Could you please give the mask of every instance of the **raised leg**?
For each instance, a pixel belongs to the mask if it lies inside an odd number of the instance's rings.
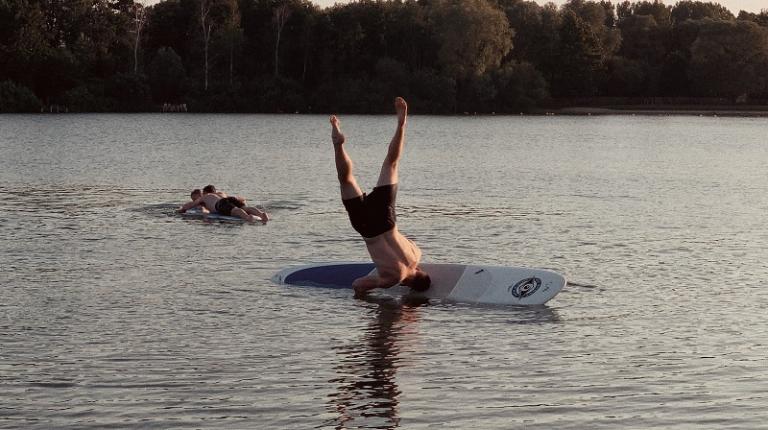
[[[377,184],[379,186],[394,184],[398,183],[398,165],[402,152],[405,140],[405,128],[407,121],[407,104],[403,98],[397,97],[394,102],[398,120],[397,128],[393,137],[389,145],[387,154],[383,162]]]
[[[352,173],[353,165],[352,161],[346,152],[343,146],[345,142],[345,138],[340,130],[338,117],[331,115],[330,120],[332,128],[332,140],[334,148],[336,169],[341,190],[341,195],[342,199],[350,199],[362,195],[362,192],[357,183]]]

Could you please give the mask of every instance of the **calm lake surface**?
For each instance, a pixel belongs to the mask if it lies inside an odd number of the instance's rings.
[[[354,300],[350,292],[274,285],[268,279],[284,266],[327,261],[366,261],[366,248],[349,225],[338,195],[327,117],[288,115],[2,115],[0,124],[0,428],[391,429],[453,428],[464,429],[768,428],[768,262],[768,119],[676,117],[411,117],[400,178],[399,226],[423,248],[425,261],[526,266],[557,270],[573,282],[546,306],[526,308],[474,306],[439,302],[424,304],[381,298]],[[246,197],[273,215],[268,226],[209,223],[175,216],[174,208],[185,201],[191,189],[209,184]],[[341,116],[361,187],[372,188],[396,121],[390,116]]]

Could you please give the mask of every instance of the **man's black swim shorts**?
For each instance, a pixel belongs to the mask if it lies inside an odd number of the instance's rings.
[[[355,230],[365,238],[371,238],[395,228],[396,222],[395,202],[398,187],[396,183],[375,187],[371,193],[343,200],[343,204],[347,211],[352,225]]]
[[[241,200],[235,197],[227,197],[219,200],[216,204],[215,208],[218,213],[222,215],[229,216],[231,215],[231,211],[235,208],[241,208],[245,205]]]

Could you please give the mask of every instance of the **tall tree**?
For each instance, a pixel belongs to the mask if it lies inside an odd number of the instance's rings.
[[[499,2],[506,15],[511,28],[514,29],[514,50],[509,54],[520,60],[527,59],[533,59],[540,50],[540,46],[547,36],[544,30],[542,7],[533,1],[515,0],[503,0]]]
[[[622,45],[619,53],[626,58],[637,59],[642,59],[647,62],[656,64],[661,62],[666,54],[666,44],[669,38],[669,28],[659,26],[655,18],[651,15],[633,15],[621,20],[619,24],[622,36]]]
[[[563,13],[572,12],[578,17],[580,22],[586,25],[585,29],[591,33],[597,41],[596,50],[600,55],[601,62],[606,60],[612,56],[619,48],[621,44],[621,34],[619,30],[614,28],[615,12],[613,5],[605,2],[597,3],[593,1],[577,0],[569,0],[563,7]]]
[[[768,27],[768,9],[763,9],[759,14],[747,12],[742,10],[739,14],[738,17],[739,20],[744,20],[751,21],[755,22],[764,27]]]
[[[287,2],[283,2],[274,9],[273,16],[273,23],[275,27],[276,36],[275,37],[275,53],[274,76],[279,78],[279,50],[282,32],[286,24],[292,13],[291,7]]]
[[[486,0],[434,0],[431,6],[431,15],[435,31],[440,42],[438,57],[445,71],[454,78],[463,79],[481,75],[486,71],[499,66],[503,58],[512,48],[512,38],[514,34],[504,13]]]
[[[553,89],[553,95],[560,96],[574,97],[591,96],[596,95],[598,87],[596,73],[600,69],[602,61],[602,51],[599,38],[594,33],[589,24],[581,20],[572,10],[564,9],[562,16],[562,23],[559,31],[560,41],[558,61],[559,66],[558,71],[555,75],[552,83]]]
[[[699,94],[704,96],[735,97],[765,92],[768,82],[768,29],[750,21],[706,21],[691,49],[692,56],[689,73]]]
[[[301,35],[302,55],[302,63],[301,82],[305,84],[307,83],[307,74],[313,49],[315,48],[315,40],[317,28],[317,16],[309,12],[306,17]]]
[[[179,103],[182,98],[182,93],[186,77],[186,73],[180,57],[174,51],[172,48],[160,48],[157,52],[147,68],[150,86],[155,101],[159,103]]]
[[[637,2],[632,5],[631,12],[632,15],[649,15],[653,17],[658,26],[663,27],[670,27],[672,24],[672,17],[671,15],[672,7],[665,5],[661,0],[655,0],[652,2],[646,0]]]
[[[710,18],[716,20],[731,20],[735,18],[729,10],[723,6],[717,3],[686,0],[681,0],[671,9],[671,19],[676,25],[686,20],[697,20],[706,18]]]
[[[213,0],[200,0],[199,19],[201,27],[203,39],[204,67],[204,90],[207,91],[209,87],[209,50],[212,32],[213,31],[214,23],[210,15]]]
[[[142,34],[146,21],[147,14],[146,9],[140,2],[135,2],[132,7],[133,11],[133,34],[134,32],[133,43],[134,64],[133,70],[135,74],[138,74],[139,62],[138,55],[140,47]]]
[[[200,69],[199,65],[193,54],[198,42],[197,36],[200,32],[198,0],[165,0],[148,7],[148,16],[143,44],[145,65],[149,63],[160,48],[167,47],[172,48],[184,61],[187,70]]]
[[[239,0],[226,0],[227,12],[227,16],[225,22],[225,38],[226,36],[229,52],[229,83],[231,87],[234,83],[234,75],[235,49],[242,39],[241,16],[239,6]]]

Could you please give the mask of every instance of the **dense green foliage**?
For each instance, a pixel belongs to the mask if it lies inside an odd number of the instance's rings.
[[[4,81],[0,83],[0,112],[37,112],[40,108],[40,102],[30,90],[11,81]]]
[[[308,0],[165,0],[147,8],[132,0],[0,0],[0,112],[39,110],[41,105],[64,105],[71,111],[157,111],[162,104],[185,105],[192,111],[251,112],[347,112],[376,113],[389,110],[392,97],[399,94],[411,100],[415,113],[486,112],[517,112],[554,102],[565,104],[596,97],[632,97],[642,100],[708,97],[731,101],[768,100],[768,12],[733,14],[718,4],[684,0],[671,7],[657,1],[623,2],[572,0],[560,7],[521,0],[362,0],[321,10]]]

